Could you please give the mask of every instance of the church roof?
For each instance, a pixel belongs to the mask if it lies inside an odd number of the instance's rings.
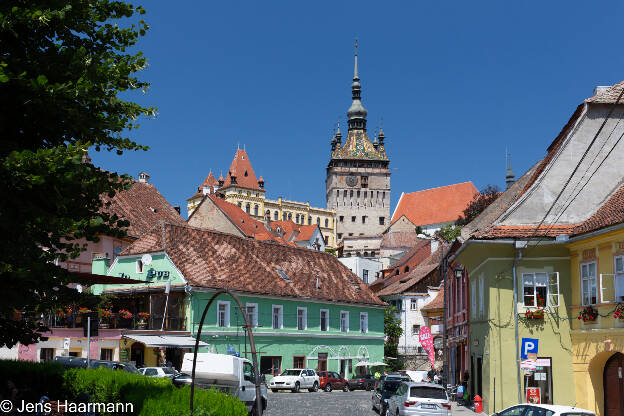
[[[250,189],[262,190],[258,184],[258,180],[254,172],[248,156],[245,150],[241,149],[238,149],[232,162],[227,176],[224,182],[224,186],[228,186],[233,185]],[[236,183],[232,184],[232,176],[236,177]]]
[[[384,146],[380,146],[376,150],[371,142],[365,130],[355,129],[353,130],[349,130],[344,146],[337,147],[332,154],[332,159],[356,159],[379,160],[388,161]]]

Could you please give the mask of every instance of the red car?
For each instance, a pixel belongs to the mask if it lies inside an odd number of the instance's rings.
[[[346,392],[349,391],[349,386],[348,381],[342,378],[338,373],[329,371],[323,371],[318,373],[320,382],[320,388],[329,393],[333,389],[341,389]]]

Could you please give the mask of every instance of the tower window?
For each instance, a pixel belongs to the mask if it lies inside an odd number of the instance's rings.
[[[308,216],[308,225],[311,225],[312,223],[312,217],[310,216]]]
[[[344,216],[339,216],[339,222],[342,223],[344,222]]]
[[[326,217],[325,222],[325,227],[328,228],[329,226],[329,221]]]
[[[352,217],[352,222],[355,222],[356,220],[356,216],[352,216],[351,219]]]
[[[385,223],[385,217],[379,217],[379,223],[380,225],[384,225]]]
[[[254,215],[257,216],[258,216],[259,207],[256,203],[256,205],[254,205]]]
[[[366,222],[366,216],[362,216],[362,224],[365,224]]]
[[[248,175],[248,174],[247,170],[245,170],[244,175],[246,178]]]
[[[360,198],[360,192],[358,189],[357,194],[357,198]]]
[[[250,203],[247,203],[246,206],[246,213],[249,214],[250,214],[251,210]]]
[[[278,211],[275,211],[274,214],[274,219],[275,221],[279,220],[279,215]]]
[[[350,197],[353,197],[354,193],[352,189],[350,192]]]
[[[342,239],[342,233],[337,233],[337,238],[338,240]]]
[[[295,218],[295,222],[298,223],[299,223],[299,214],[296,214]]]
[[[282,219],[285,220],[287,220],[287,213],[284,212],[282,215]]]
[[[339,197],[339,192],[341,191],[337,190],[336,191],[336,196]]]
[[[347,196],[347,192],[345,189],[343,192],[343,197],[346,198]]]
[[[361,176],[361,180],[360,180],[362,189],[363,188],[367,188],[368,184],[368,176]]]
[[[238,207],[241,208],[242,208],[242,203],[240,202],[238,202]]]
[[[292,213],[288,213],[288,220],[292,220]]]

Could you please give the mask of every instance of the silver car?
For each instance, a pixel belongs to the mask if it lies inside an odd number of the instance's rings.
[[[402,382],[395,394],[388,399],[388,410],[387,414],[391,416],[419,415],[442,416],[451,416],[451,406],[445,390],[441,385],[429,383]]]

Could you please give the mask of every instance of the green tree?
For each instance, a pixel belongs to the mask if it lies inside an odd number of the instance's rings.
[[[488,185],[488,186],[475,195],[472,200],[463,212],[463,215],[459,216],[455,223],[458,226],[463,226],[469,223],[475,218],[493,202],[496,200],[501,193],[499,189],[496,185]]]
[[[384,346],[384,357],[390,357],[397,358],[398,354],[397,350],[399,339],[403,332],[400,319],[397,315],[397,309],[393,306],[386,308],[384,314],[384,332],[386,339]],[[387,364],[389,364],[391,370],[396,370],[400,368],[401,364],[400,360],[387,360]]]
[[[150,84],[138,79],[135,74],[146,66],[146,59],[132,47],[149,27],[140,18],[144,8],[121,2],[105,0],[51,0],[44,2],[32,0],[13,0],[0,2],[0,234],[3,238],[0,244],[0,280],[3,290],[3,299],[0,303],[0,346],[36,342],[43,327],[36,320],[41,314],[75,300],[77,293],[65,285],[74,278],[54,263],[57,258],[63,261],[76,256],[85,248],[80,239],[97,242],[99,235],[106,234],[121,237],[128,223],[106,212],[100,195],[112,196],[129,185],[129,177],[98,169],[91,164],[86,152],[91,147],[96,151],[114,151],[118,154],[132,150],[147,150],[128,138],[141,116],[153,116],[156,109],[119,98],[120,91],[130,98],[133,90],[146,90]]]
[[[461,234],[461,227],[450,224],[441,227],[437,232],[437,234],[441,237],[447,242],[451,242]]]

